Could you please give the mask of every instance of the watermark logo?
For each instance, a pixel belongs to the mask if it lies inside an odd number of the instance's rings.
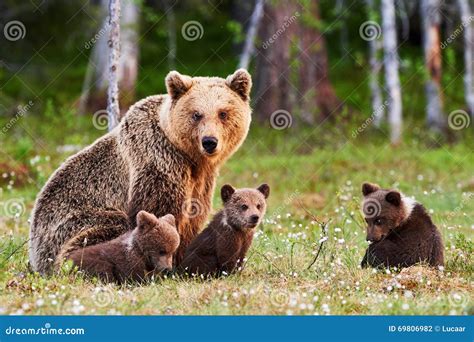
[[[451,129],[456,130],[461,130],[465,128],[469,127],[471,118],[467,112],[463,110],[455,110],[450,113],[448,117],[448,124]]]
[[[185,23],[182,27],[181,32],[184,39],[188,41],[195,41],[202,38],[204,33],[204,31],[203,27],[200,22],[196,21],[192,20],[194,21],[189,21]]]
[[[92,297],[93,302],[99,307],[104,307],[109,306],[113,304],[115,299],[114,297],[114,293],[109,289],[100,287],[98,287],[94,289],[94,293]]]
[[[364,201],[363,206],[363,213],[366,218],[373,218],[378,216],[381,212],[382,208],[380,203],[378,200],[369,198]]]
[[[366,41],[370,41],[375,40],[380,38],[382,31],[380,26],[377,22],[373,21],[364,21],[359,28],[359,34],[362,39]]]
[[[195,198],[192,198],[185,200],[182,205],[182,211],[185,216],[189,218],[194,218],[199,216],[203,214],[204,212],[204,206],[201,202],[201,201]]]
[[[4,210],[6,216],[12,218],[17,218],[21,216],[25,213],[26,209],[23,199],[13,198],[4,202],[3,206]]]
[[[92,118],[93,126],[97,129],[102,130],[106,130],[108,127],[108,114],[107,110],[103,109],[94,113]]]
[[[281,109],[279,109],[271,114],[270,119],[270,124],[272,128],[279,130],[283,130],[288,128],[292,126],[293,120],[292,116],[288,111]]]
[[[283,24],[279,27],[275,33],[262,44],[262,48],[266,50],[268,48],[290,27],[290,25],[294,23],[300,15],[301,14],[297,11],[290,17],[285,17],[284,20]]]
[[[26,34],[26,29],[24,25],[21,21],[15,20],[8,22],[4,27],[4,28],[3,32],[6,39],[10,41],[17,41],[24,38]]]

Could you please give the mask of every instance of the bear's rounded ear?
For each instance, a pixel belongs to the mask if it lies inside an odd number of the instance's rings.
[[[165,81],[168,93],[173,100],[177,100],[180,97],[190,89],[192,85],[192,78],[186,75],[182,75],[176,71],[172,71],[167,74]]]
[[[157,219],[156,216],[143,210],[137,214],[137,226],[140,228],[146,228],[150,226],[155,223]]]
[[[385,196],[385,200],[395,206],[399,206],[401,203],[401,194],[397,191],[391,191]]]
[[[230,75],[226,78],[226,85],[230,87],[234,91],[245,101],[249,100],[250,93],[252,85],[252,80],[250,75],[247,70],[243,69],[239,69]]]
[[[265,184],[260,185],[257,189],[259,191],[264,195],[265,199],[269,197],[270,192],[270,188],[269,185],[264,183]]]
[[[367,182],[362,185],[362,192],[364,196],[366,196],[378,190],[380,190],[380,186],[376,185],[378,184],[373,184]]]
[[[223,202],[226,203],[231,197],[234,194],[235,190],[231,185],[227,184],[225,184],[221,189],[221,197]]]
[[[175,218],[172,214],[168,214],[166,215],[162,217],[161,216],[161,221],[162,220],[171,225],[175,227],[176,227],[176,222]]]

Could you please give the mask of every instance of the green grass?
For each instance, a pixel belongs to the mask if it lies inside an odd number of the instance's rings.
[[[473,271],[474,231],[472,195],[474,191],[472,140],[467,137],[457,144],[436,146],[434,138],[420,130],[407,133],[404,144],[398,147],[389,146],[384,131],[368,129],[356,138],[351,138],[350,131],[329,125],[311,130],[276,130],[254,126],[246,142],[221,170],[213,208],[218,209],[221,205],[217,194],[221,184],[230,183],[237,187],[256,186],[263,182],[270,183],[271,191],[266,220],[259,229],[242,272],[221,279],[209,280],[168,278],[141,285],[132,284],[121,287],[86,279],[75,273],[66,273],[46,279],[27,271],[28,221],[37,192],[54,170],[68,154],[57,150],[58,145],[78,144],[82,146],[93,141],[100,133],[91,129],[91,122],[71,117],[77,124],[58,130],[52,125],[40,125],[32,119],[21,121],[7,140],[0,141],[4,147],[0,154],[0,313],[49,314],[299,314],[473,314]],[[364,226],[359,207],[361,183],[365,181],[377,182],[385,187],[396,187],[424,204],[430,211],[444,238],[446,267],[441,271],[422,266],[405,270],[400,273],[359,269],[359,264],[366,247]],[[328,222],[328,237],[316,262],[308,269],[318,248],[323,232],[318,222]]]

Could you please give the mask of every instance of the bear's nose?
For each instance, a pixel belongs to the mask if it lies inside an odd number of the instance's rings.
[[[204,149],[208,154],[212,154],[215,151],[218,144],[218,140],[214,137],[204,137],[202,140],[202,145]]]
[[[259,218],[259,216],[257,215],[253,215],[251,216],[250,217],[250,222],[254,224],[256,224],[258,222]]]

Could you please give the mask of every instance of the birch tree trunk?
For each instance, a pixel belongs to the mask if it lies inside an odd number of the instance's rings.
[[[255,39],[261,19],[263,14],[264,4],[264,0],[256,0],[255,8],[252,14],[242,54],[241,55],[239,63],[239,68],[248,69],[251,57],[255,51],[254,47]]]
[[[399,61],[397,47],[396,19],[395,14],[394,0],[382,0],[382,16],[384,56],[385,75],[386,85],[388,93],[388,115],[391,132],[391,143],[396,145],[400,143],[402,127],[402,109],[400,84],[398,71],[399,67]]]
[[[110,0],[109,7],[109,12],[110,34],[108,43],[109,49],[109,75],[108,98],[107,104],[108,120],[108,128],[110,132],[117,124],[120,113],[119,106],[118,74],[120,52],[120,0]]]
[[[374,124],[379,127],[383,119],[385,112],[383,104],[383,100],[382,93],[379,83],[379,76],[382,64],[379,58],[381,47],[381,43],[375,35],[374,39],[368,39],[369,47],[369,54],[370,76],[371,104],[372,102],[372,115],[374,120]],[[374,0],[366,0],[366,4],[369,12],[369,17],[372,17],[375,12]],[[370,19],[372,20],[376,18]]]
[[[473,76],[474,62],[473,58],[474,42],[473,43],[474,36],[473,31],[474,29],[472,24],[473,20],[472,16],[471,7],[468,0],[458,0],[458,3],[460,11],[462,24],[464,28],[463,32],[464,34],[464,53],[465,73],[464,77],[465,93],[465,98],[468,110],[472,118],[474,118],[474,81]]]
[[[441,53],[440,28],[441,17],[440,14],[440,0],[421,0],[420,7],[420,13],[422,20],[422,29],[424,53],[425,67],[428,75],[428,79],[425,84],[425,91],[427,103],[427,124],[429,128],[440,131],[443,129],[442,101],[440,92],[441,80],[441,66],[442,62]]]
[[[107,104],[107,90],[109,79],[108,65],[109,61],[109,51],[110,21],[108,16],[109,12],[109,0],[101,0],[101,5],[102,9],[101,14],[102,25],[93,37],[94,41],[87,46],[86,49],[93,48],[83,84],[83,89],[80,100],[79,113],[93,112],[106,108]],[[121,9],[121,55],[119,60],[118,73],[118,78],[119,88],[121,89],[119,101],[121,110],[120,114],[124,114],[128,108],[135,100],[135,87],[138,74],[138,37],[139,9],[136,0],[122,0],[123,7]]]

